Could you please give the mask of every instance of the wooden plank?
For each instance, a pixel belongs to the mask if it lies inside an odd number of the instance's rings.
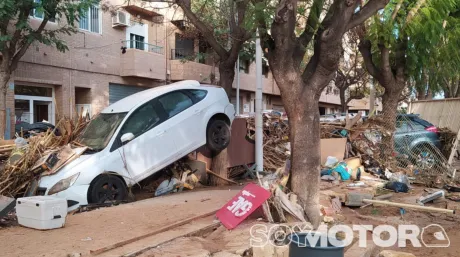
[[[238,183],[234,181],[223,177],[209,170],[206,170],[206,172],[215,176],[221,179],[234,184],[238,184]]]
[[[198,219],[206,217],[214,214],[221,208],[196,216],[180,221],[164,227],[153,231],[146,234],[122,241],[116,243],[105,247],[94,250],[90,250],[90,254],[93,255],[97,255],[128,244],[132,243],[151,236],[170,230],[186,224]]]
[[[157,247],[164,244],[172,241],[179,238],[184,237],[188,237],[198,235],[202,232],[212,230],[217,228],[222,225],[220,224],[222,223],[215,223],[191,232],[177,236],[154,245],[150,246],[148,246],[139,250],[123,255],[122,257],[135,257],[149,250]]]

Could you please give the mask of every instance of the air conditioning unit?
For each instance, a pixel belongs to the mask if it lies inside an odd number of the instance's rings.
[[[112,17],[112,27],[125,27],[129,26],[130,22],[130,18],[128,13],[120,11],[117,11],[115,16]]]

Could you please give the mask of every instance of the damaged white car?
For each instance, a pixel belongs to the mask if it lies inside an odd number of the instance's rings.
[[[191,152],[204,145],[216,153],[228,147],[230,139],[230,126],[235,114],[234,107],[229,101],[224,89],[218,87],[201,85],[196,81],[183,81],[166,86],[158,87],[143,91],[127,97],[107,107],[95,118],[90,122],[79,141],[90,148],[77,159],[68,164],[55,174],[42,177],[39,182],[37,195],[52,195],[67,199],[69,211],[75,209],[80,205],[85,205],[89,203],[103,203],[109,201],[126,199],[128,187],[148,177]]]

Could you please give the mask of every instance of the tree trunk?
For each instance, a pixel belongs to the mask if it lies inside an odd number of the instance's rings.
[[[289,97],[281,97],[289,115],[290,136],[291,150],[291,183],[292,191],[297,193],[300,198],[304,201],[304,209],[308,219],[315,228],[320,225],[321,219],[319,212],[319,207],[320,161],[320,132],[318,99],[315,99],[315,94],[314,90],[306,89],[308,92],[308,99],[299,99],[294,103],[283,100]]]
[[[229,68],[222,62],[219,65],[219,74],[220,72],[219,84],[226,92],[231,101],[232,90],[232,86],[234,78],[235,72],[233,67]],[[227,148],[220,152],[220,153],[213,157],[212,164],[212,168],[211,166],[212,171],[218,174],[223,177],[228,178],[228,157]],[[227,182],[214,176],[210,180],[210,184],[215,186],[228,184]]]
[[[340,99],[342,111],[344,114],[347,111],[348,107],[348,102],[345,96],[346,87],[344,90],[342,86],[339,90]]]
[[[390,167],[393,160],[394,138],[394,133],[396,129],[396,120],[398,112],[397,110],[400,96],[405,86],[395,85],[391,86],[392,90],[386,90],[382,97],[382,116],[384,119],[384,129],[389,133],[383,133],[382,138],[381,161],[383,161],[386,166]]]
[[[8,87],[8,83],[10,79],[11,75],[11,73],[7,71],[0,71],[0,123],[0,138],[4,138],[5,136],[7,122],[6,111],[6,103]]]

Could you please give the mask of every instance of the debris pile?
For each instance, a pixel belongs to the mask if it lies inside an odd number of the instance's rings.
[[[20,137],[15,140],[15,146],[12,150],[2,172],[0,174],[0,195],[4,195],[16,197],[24,195],[29,189],[34,179],[43,173],[48,174],[52,174],[65,165],[69,160],[77,157],[83,153],[87,148],[74,141],[87,125],[87,121],[80,118],[76,121],[66,118],[62,118],[57,124],[55,130],[50,130],[32,136],[26,140]]]
[[[457,134],[449,129],[447,128],[439,128],[438,131],[439,137],[442,147],[441,151],[443,155],[445,158],[449,158],[451,153],[451,151],[454,145],[454,143],[457,137]]]

